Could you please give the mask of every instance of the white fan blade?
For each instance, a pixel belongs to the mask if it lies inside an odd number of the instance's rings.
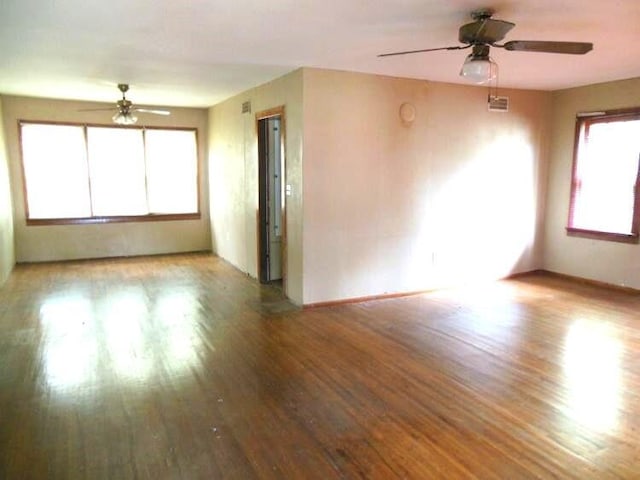
[[[162,115],[170,115],[170,112],[165,110],[148,109],[142,108],[134,108],[133,110],[137,112],[148,113]]]

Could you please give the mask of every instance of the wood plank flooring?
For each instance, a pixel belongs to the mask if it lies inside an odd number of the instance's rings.
[[[500,479],[559,478],[594,479],[640,478],[640,296],[577,283],[541,274],[464,289],[443,290],[417,296],[300,311],[281,299],[277,289],[261,286],[219,259],[203,254],[18,266],[0,293],[0,479]]]

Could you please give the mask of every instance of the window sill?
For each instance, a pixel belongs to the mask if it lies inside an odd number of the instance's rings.
[[[168,221],[191,220],[201,219],[201,215],[198,211],[197,213],[181,214],[157,214],[134,216],[118,216],[98,217],[76,218],[37,219],[27,219],[25,223],[29,226],[65,225],[101,224],[114,223],[130,223],[145,222]]]
[[[639,242],[639,238],[638,234],[626,234],[606,232],[587,230],[570,227],[566,227],[567,235],[569,236],[586,238],[623,243],[638,244]]]

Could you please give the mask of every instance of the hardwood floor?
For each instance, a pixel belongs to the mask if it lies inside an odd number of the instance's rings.
[[[0,293],[0,479],[130,479],[256,479],[417,479],[640,478],[640,296],[577,283],[541,274],[464,289],[444,290],[417,296],[300,311],[280,298],[278,289],[260,286],[214,256],[195,254],[162,257],[18,266]]]

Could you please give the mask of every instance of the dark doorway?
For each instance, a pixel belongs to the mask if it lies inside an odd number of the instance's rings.
[[[263,117],[258,116],[259,185],[259,279],[261,283],[284,284],[285,272],[284,264],[285,240],[285,233],[284,198],[283,194],[284,180],[283,118],[281,112]]]

